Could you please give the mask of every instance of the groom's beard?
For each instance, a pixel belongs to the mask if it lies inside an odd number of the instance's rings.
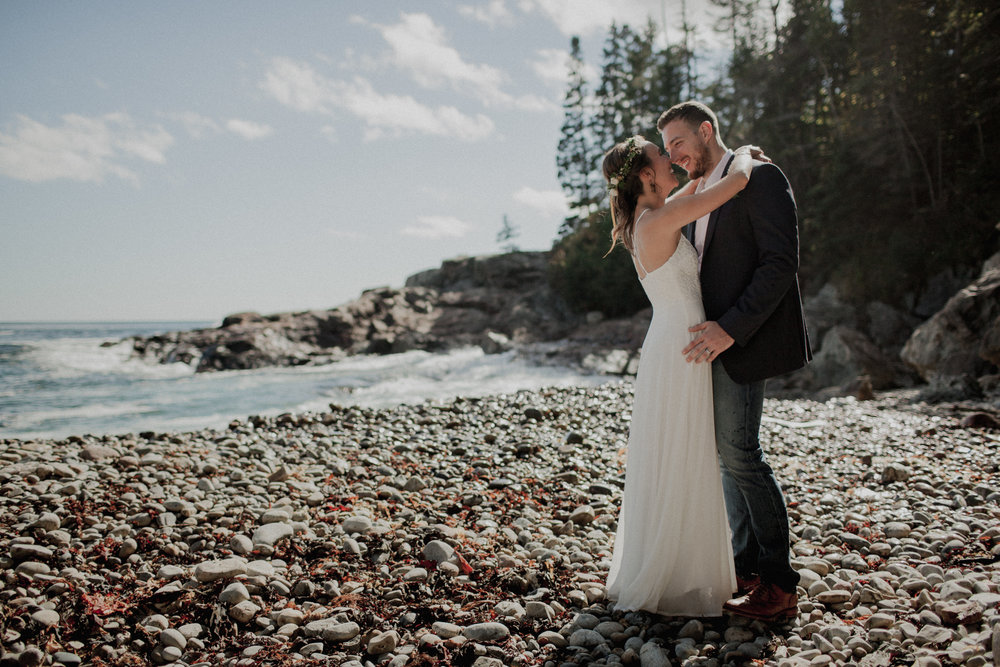
[[[691,168],[688,172],[688,177],[693,180],[705,176],[711,163],[711,159],[707,145],[702,144],[698,147],[698,151],[696,155],[692,156]]]

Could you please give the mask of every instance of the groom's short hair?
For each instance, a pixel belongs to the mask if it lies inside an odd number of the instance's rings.
[[[657,123],[657,129],[662,131],[665,126],[671,122],[678,119],[685,121],[694,129],[700,126],[702,122],[708,121],[712,126],[715,137],[719,136],[718,120],[714,112],[705,104],[695,101],[686,101],[675,105],[661,114]]]

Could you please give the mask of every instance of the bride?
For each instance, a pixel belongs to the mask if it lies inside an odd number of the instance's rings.
[[[608,578],[608,596],[619,610],[644,610],[669,616],[718,616],[737,587],[715,443],[711,363],[687,363],[682,351],[692,339],[688,328],[705,320],[700,290],[697,252],[680,231],[684,226],[724,204],[747,185],[752,164],[749,147],[739,148],[725,178],[694,195],[695,181],[667,200],[667,194],[678,186],[668,153],[637,135],[614,146],[604,157],[603,173],[609,187],[613,223],[612,248],[619,242],[630,252],[641,284],[653,307],[653,316],[644,341],[637,375],[627,454],[625,486]],[[715,353],[702,361],[713,361]]]

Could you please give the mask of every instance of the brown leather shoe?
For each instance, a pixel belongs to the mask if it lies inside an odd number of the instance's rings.
[[[723,606],[724,610],[741,616],[768,621],[783,619],[791,619],[797,617],[797,592],[787,593],[776,585],[762,582],[748,594],[728,601]]]
[[[750,575],[747,577],[743,577],[737,574],[736,576],[737,586],[736,597],[744,596],[754,589],[761,583],[760,577],[757,575]]]

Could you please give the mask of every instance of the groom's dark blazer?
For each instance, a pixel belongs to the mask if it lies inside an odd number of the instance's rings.
[[[700,275],[703,301],[707,320],[717,322],[736,342],[719,357],[730,377],[736,382],[746,384],[793,371],[805,365],[812,356],[804,319],[797,276],[799,252],[796,207],[791,187],[781,170],[772,163],[755,162],[750,180],[743,191],[710,214]],[[694,226],[692,222],[684,231],[693,242]]]

